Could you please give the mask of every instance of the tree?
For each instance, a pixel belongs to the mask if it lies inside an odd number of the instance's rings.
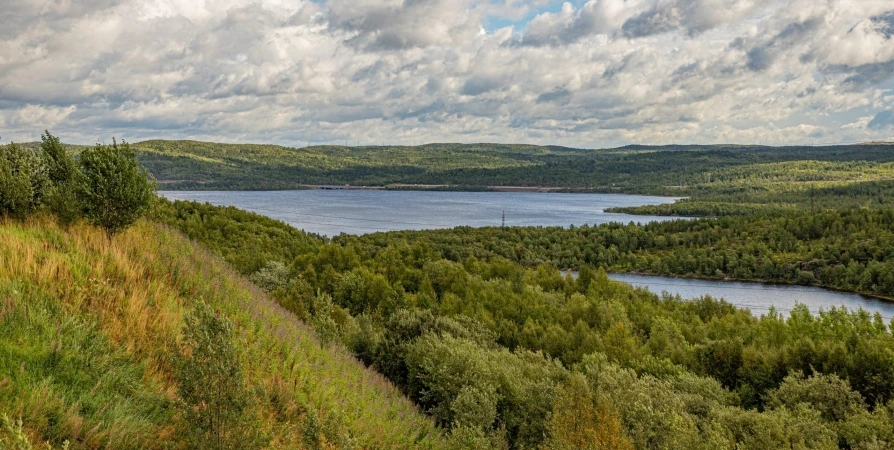
[[[94,224],[103,227],[109,237],[129,226],[150,208],[154,198],[155,182],[144,168],[139,166],[134,152],[126,141],[119,145],[114,139],[112,145],[98,145],[81,153],[79,161],[84,178],[79,190],[79,196],[83,202],[85,215]]]
[[[11,143],[4,147],[0,148],[0,214],[21,217],[35,210],[40,206],[49,185],[46,163],[36,151]]]
[[[549,437],[542,450],[588,449],[595,450],[633,450],[633,444],[624,434],[619,415],[607,398],[601,398],[595,405],[586,377],[574,371],[569,377],[567,381],[558,387],[553,405],[553,411],[548,424]]]
[[[183,352],[175,367],[175,378],[177,382],[184,422],[182,434],[191,448],[222,449],[242,449],[261,448],[266,444],[257,429],[257,420],[251,409],[251,398],[245,387],[237,350],[233,342],[233,324],[203,302],[199,302],[194,311],[186,316],[183,331]]]
[[[46,158],[49,180],[55,184],[66,183],[75,178],[75,175],[78,170],[77,165],[73,157],[68,153],[59,139],[46,130],[41,136],[41,143],[40,147]]]
[[[41,138],[41,147],[47,166],[48,177],[52,184],[46,195],[45,203],[49,210],[54,213],[59,221],[64,224],[69,224],[75,221],[81,214],[81,202],[77,194],[79,183],[83,182],[81,173],[75,160],[66,150],[58,138],[45,131]]]

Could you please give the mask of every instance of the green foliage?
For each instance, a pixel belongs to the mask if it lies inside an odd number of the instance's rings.
[[[894,298],[894,209],[879,208],[868,210],[855,210],[777,213],[629,225],[613,224],[569,228],[549,227],[510,228],[506,229],[457,227],[451,230],[402,231],[370,234],[359,237],[341,236],[334,239],[342,244],[377,248],[402,243],[425,244],[447,258],[459,262],[472,258],[483,261],[506,259],[532,268],[547,262],[561,268],[571,269],[591,265],[618,272],[634,271],[642,273],[815,285]],[[581,279],[588,275],[582,269]]]
[[[45,131],[42,137],[40,148],[46,158],[48,169],[48,175],[52,185],[48,192],[44,201],[50,212],[54,214],[61,223],[66,224],[74,223],[82,214],[81,201],[78,195],[79,186],[85,181],[77,163],[58,138]]]
[[[216,313],[205,302],[198,302],[193,312],[185,317],[183,332],[183,354],[175,372],[179,395],[184,404],[181,410],[185,424],[184,429],[185,439],[191,446],[212,449],[251,448],[261,448],[266,445],[258,430],[258,422],[251,403],[251,396],[246,388],[242,373],[242,367],[233,340],[233,323]]]
[[[17,217],[22,217],[32,212],[40,207],[50,185],[50,180],[46,162],[40,153],[34,150],[12,143],[8,145],[0,147],[0,215],[7,215]]]
[[[156,220],[181,231],[191,239],[199,241],[236,268],[240,273],[249,276],[264,268],[271,261],[291,262],[299,255],[310,253],[324,242],[323,237],[298,230],[282,222],[231,207],[225,208],[196,202],[170,201],[160,197],[155,201],[152,217]]]
[[[276,261],[268,261],[267,264],[249,277],[251,281],[263,289],[269,292],[284,287],[288,281],[288,269],[282,262]]]
[[[815,374],[809,378],[805,378],[801,372],[793,372],[787,376],[779,388],[768,393],[767,405],[771,408],[785,407],[793,410],[803,403],[819,412],[824,420],[836,422],[840,422],[862,410],[865,410],[865,404],[861,395],[851,389],[848,382],[835,375],[828,376],[820,374]]]
[[[23,425],[22,419],[13,420],[5,413],[0,415],[0,448],[11,450],[31,450],[35,448],[26,434]],[[55,448],[47,441],[42,448],[46,450],[52,450]],[[69,441],[64,441],[60,448],[62,450],[67,450],[69,447]]]
[[[539,166],[545,162],[582,156],[592,152],[586,150],[526,145],[484,144],[431,144],[420,146],[317,146],[302,148],[292,148],[270,145],[236,144],[224,144],[190,141],[167,141],[155,140],[134,144],[141,161],[155,176],[165,189],[295,189],[307,184],[381,186],[393,183],[408,183],[429,173],[436,174],[455,169],[476,168],[495,169],[505,167]]]
[[[74,180],[78,171],[77,163],[58,138],[45,131],[41,136],[41,141],[40,148],[46,158],[48,171],[48,176],[51,182],[55,184],[62,184],[70,182]]]
[[[311,312],[313,316],[312,324],[321,342],[321,345],[332,341],[337,336],[338,330],[338,326],[332,316],[333,310],[333,305],[331,296],[327,293],[318,293],[313,299]]]
[[[750,195],[764,191],[780,195],[776,201],[793,198],[804,185],[818,183],[856,185],[872,180],[891,179],[894,174],[889,146],[881,144],[821,147],[703,146],[629,146],[617,149],[587,150],[548,146],[492,144],[431,144],[420,146],[320,146],[300,148],[245,144],[233,145],[191,141],[147,141],[136,144],[141,160],[167,189],[294,189],[306,185],[386,186],[391,184],[448,186],[453,189],[487,189],[497,186],[544,186],[575,190],[592,190],[604,192],[629,192],[701,197],[707,194]]]
[[[86,218],[92,223],[103,228],[109,236],[121,231],[149,210],[154,198],[155,184],[146,171],[139,166],[134,152],[128,143],[124,142],[119,146],[114,140],[112,145],[98,144],[94,147],[80,153],[79,163],[84,177],[78,194],[82,201]]]
[[[674,253],[736,240],[711,240],[730,229],[750,232],[734,218],[676,222],[642,227],[613,225],[575,229],[447,230],[385,233],[305,244],[296,234],[296,248],[256,247],[262,240],[248,230],[281,232],[279,226],[258,227],[270,220],[245,213],[237,218],[230,209],[204,206],[200,241],[216,249],[224,249],[244,274],[253,268],[239,262],[241,243],[217,238],[222,229],[234,236],[249,236],[245,249],[264,248],[266,260],[287,261],[288,287],[272,292],[287,307],[304,308],[308,321],[319,328],[340,309],[358,317],[351,331],[335,333],[364,362],[389,378],[468,448],[497,445],[504,439],[509,448],[529,448],[544,445],[555,409],[557,390],[575,370],[587,378],[599,429],[601,415],[617,418],[617,426],[602,430],[608,435],[626,437],[638,448],[731,448],[738,444],[758,448],[798,447],[819,448],[844,440],[855,444],[891,442],[883,424],[891,425],[886,406],[894,394],[890,384],[894,338],[886,324],[864,312],[835,309],[812,316],[803,305],[786,318],[773,311],[761,318],[710,297],[688,301],[653,294],[608,280],[603,270],[583,267],[576,281],[535,257],[540,252],[573,258],[578,249],[599,251],[619,262],[645,256],[632,250],[662,244],[662,258]],[[883,210],[867,214],[845,213],[783,219],[767,216],[759,232],[775,236],[815,236],[820,225],[852,229],[888,223]],[[811,384],[834,376],[850,390],[828,388],[847,399],[860,398],[841,420],[831,420],[819,401],[799,393],[786,378],[792,371],[804,373]],[[173,226],[195,227],[191,214],[170,220]],[[330,294],[331,309],[309,306]],[[781,239],[761,239],[757,245],[783,245]],[[877,231],[859,237],[885,237]],[[548,245],[567,238],[569,245]]]

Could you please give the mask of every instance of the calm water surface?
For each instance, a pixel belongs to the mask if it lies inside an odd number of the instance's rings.
[[[756,316],[767,313],[772,305],[786,317],[797,302],[804,303],[814,314],[821,309],[827,310],[833,307],[846,306],[850,311],[861,307],[871,313],[880,312],[887,324],[894,316],[894,302],[848,293],[813,287],[801,286],[776,285],[760,283],[704,280],[630,274],[609,274],[609,278],[636,286],[644,287],[655,293],[666,292],[687,299],[708,295],[717,298],[722,298],[731,303],[741,307],[750,309]]]
[[[327,236],[333,236],[341,233],[356,234],[395,230],[449,228],[460,226],[501,226],[504,210],[506,226],[548,226],[591,225],[612,222],[636,222],[641,223],[670,219],[666,217],[629,215],[603,212],[610,207],[651,205],[674,202],[676,198],[617,194],[581,194],[547,193],[410,191],[361,190],[301,190],[293,191],[161,191],[161,195],[170,199],[191,200],[225,206],[233,206],[281,220],[297,228]]]

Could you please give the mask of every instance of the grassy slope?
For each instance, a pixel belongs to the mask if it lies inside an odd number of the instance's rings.
[[[176,391],[171,375],[171,359],[184,315],[198,299],[203,299],[235,322],[247,382],[260,387],[260,411],[266,431],[272,434],[275,447],[298,448],[309,409],[317,411],[329,442],[349,442],[368,448],[439,448],[443,441],[434,425],[381,376],[365,368],[340,348],[323,347],[308,328],[207,252],[166,227],[144,222],[109,242],[101,231],[83,225],[64,230],[45,220],[27,222],[0,222],[0,412],[22,418],[34,441],[73,441],[73,448],[155,448],[176,447],[173,423],[177,420],[173,402]]]

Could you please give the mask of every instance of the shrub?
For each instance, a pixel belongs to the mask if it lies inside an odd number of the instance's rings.
[[[79,195],[83,202],[86,217],[94,224],[104,228],[109,237],[129,226],[150,209],[154,196],[154,181],[145,169],[139,166],[134,152],[126,141],[119,145],[114,140],[112,145],[98,145],[81,153],[79,163],[85,180],[80,184]]]
[[[251,399],[244,385],[242,370],[236,347],[232,341],[234,325],[227,319],[214,312],[206,303],[200,302],[192,313],[186,316],[183,331],[183,355],[176,366],[175,377],[182,402],[183,424],[182,435],[192,448],[223,449],[238,448],[242,449],[261,448],[266,444],[257,429],[258,422],[252,410]]]
[[[282,262],[276,261],[268,261],[264,267],[260,269],[249,277],[251,281],[264,290],[270,292],[285,286],[288,281],[289,274],[289,270]]]
[[[45,131],[41,138],[41,149],[46,161],[48,177],[52,184],[46,193],[45,204],[49,210],[53,213],[62,224],[69,224],[81,217],[81,202],[77,195],[79,184],[83,182],[83,178],[75,160],[66,150],[58,138]]]
[[[50,185],[47,166],[41,155],[33,150],[12,143],[0,149],[0,214],[18,217],[22,217],[34,211],[40,206],[44,196]]]

